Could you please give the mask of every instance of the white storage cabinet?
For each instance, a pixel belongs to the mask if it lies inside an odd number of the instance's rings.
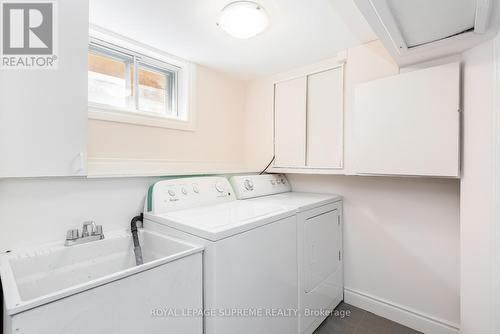
[[[444,65],[406,73],[358,85],[355,94],[356,105],[354,130],[356,139],[355,148],[355,173],[362,174],[397,175],[453,177],[460,177],[460,63],[452,63]]]
[[[87,117],[87,89],[88,15],[88,0],[75,0],[73,1],[56,1],[54,35],[57,41],[56,54],[58,58],[58,69],[0,69],[0,177],[70,176],[86,175]]]
[[[275,159],[274,168],[319,169],[342,169],[343,165],[343,65],[337,67],[295,78],[275,83],[274,100],[274,129]]]

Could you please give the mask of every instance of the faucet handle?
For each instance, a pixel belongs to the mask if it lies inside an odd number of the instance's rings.
[[[95,221],[87,221],[83,223],[82,232],[82,237],[87,237],[94,233],[96,226]],[[88,227],[89,226],[91,226],[92,227],[90,233]]]
[[[103,232],[102,225],[96,225],[94,229],[93,227],[92,234],[92,235],[96,235],[98,236],[103,235]]]
[[[66,241],[67,240],[75,240],[79,238],[79,230],[77,229],[71,229],[67,231]]]

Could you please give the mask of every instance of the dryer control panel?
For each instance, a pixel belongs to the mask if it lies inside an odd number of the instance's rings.
[[[252,175],[234,176],[229,179],[235,192],[237,199],[245,199],[269,195],[291,191],[291,187],[286,178],[283,174],[266,174],[262,175]]]

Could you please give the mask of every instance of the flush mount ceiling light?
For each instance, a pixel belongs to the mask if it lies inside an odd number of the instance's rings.
[[[264,9],[257,3],[250,1],[237,1],[229,4],[223,8],[217,25],[222,28],[225,32],[234,37],[242,39],[246,39],[257,35],[265,30],[269,23],[269,19]]]

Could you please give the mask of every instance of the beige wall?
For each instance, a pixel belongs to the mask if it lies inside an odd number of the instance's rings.
[[[242,168],[244,160],[243,143],[243,110],[245,102],[245,83],[203,66],[196,66],[196,83],[194,93],[194,108],[196,108],[196,131],[186,131],[156,127],[152,127],[96,120],[89,120],[89,134],[88,153],[90,164],[97,161],[114,161],[118,163],[123,160],[135,160],[140,167],[140,162],[144,161],[151,165],[157,163],[166,164],[169,169],[174,171],[178,169],[185,172],[192,170],[201,170],[207,172],[229,171]],[[92,174],[92,166],[88,167]]]

